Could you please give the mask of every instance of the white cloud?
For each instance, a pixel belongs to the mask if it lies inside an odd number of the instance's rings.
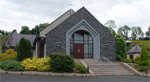
[[[118,27],[125,25],[134,26],[140,26],[144,32],[147,30],[150,25],[150,10],[150,4],[149,6],[150,0],[0,0],[0,29],[2,29],[10,31],[14,29],[17,29],[19,32],[21,28],[21,26],[26,25],[30,27],[31,30],[35,25],[46,22],[51,22],[59,16],[65,12],[71,7],[67,5],[71,3],[73,4],[72,8],[76,11],[82,7],[83,6],[85,6],[99,21],[103,24],[109,20],[115,20]]]

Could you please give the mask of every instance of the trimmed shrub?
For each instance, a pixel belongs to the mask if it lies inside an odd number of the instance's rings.
[[[10,71],[23,71],[24,70],[20,63],[18,61],[12,60],[6,60],[1,62],[1,67],[3,70]]]
[[[49,57],[45,58],[41,58],[33,57],[32,59],[28,58],[22,61],[21,64],[25,69],[25,70],[32,71],[49,71],[50,69],[50,63],[49,65],[50,58]]]
[[[144,71],[145,70],[145,66],[138,66],[138,70],[140,71]]]
[[[135,62],[138,63],[140,60],[140,56],[136,56],[135,58]]]
[[[120,60],[121,62],[122,58],[121,56],[117,54],[116,57],[119,62]]]
[[[75,63],[73,58],[72,57],[62,53],[52,53],[54,54],[49,54],[49,56],[51,59],[50,63],[51,67],[51,71],[56,72],[73,72],[74,66],[75,68]]]
[[[80,64],[76,64],[76,69],[78,73],[88,73],[88,71],[86,67]]]
[[[9,49],[5,52],[7,53],[1,53],[0,56],[0,60],[10,60],[8,59],[12,60],[16,60],[17,56],[17,52],[11,49]]]
[[[130,63],[135,63],[135,60],[133,59],[129,60],[132,62]]]
[[[131,60],[127,58],[122,58],[121,62],[122,60],[122,62],[131,63]]]
[[[19,40],[19,48],[17,50],[18,55],[17,56],[17,60],[20,61],[21,61],[27,58],[32,58],[33,57],[32,50],[31,42],[28,40],[24,38],[21,38],[20,42]]]
[[[149,57],[146,49],[143,45],[141,52],[140,59],[140,64],[139,62],[140,65],[149,67]]]
[[[149,63],[149,61],[140,61],[138,64],[142,66],[144,66],[149,67],[147,66]]]

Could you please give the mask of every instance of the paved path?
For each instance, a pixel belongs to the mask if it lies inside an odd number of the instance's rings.
[[[30,75],[23,75],[7,74],[0,74],[0,82],[150,82],[150,78],[135,76],[108,76],[92,77],[54,77],[46,76]]]

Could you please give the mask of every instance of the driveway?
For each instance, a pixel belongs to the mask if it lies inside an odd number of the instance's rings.
[[[23,75],[7,74],[0,74],[0,82],[32,82],[30,81],[35,82],[150,82],[150,78],[143,77],[137,76],[108,76],[92,77],[56,77],[46,76],[30,75]]]

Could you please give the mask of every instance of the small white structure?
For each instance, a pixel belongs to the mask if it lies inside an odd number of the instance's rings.
[[[140,56],[141,51],[141,47],[139,45],[135,45],[132,49],[128,51],[127,58],[131,59],[135,59],[137,57],[135,56]]]

